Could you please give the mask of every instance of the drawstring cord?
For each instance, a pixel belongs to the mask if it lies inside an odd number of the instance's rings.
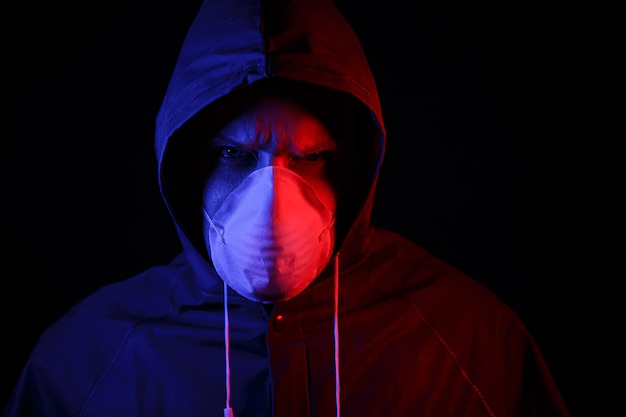
[[[339,374],[340,376],[339,367],[339,339],[338,316],[339,285],[339,253],[337,253],[334,259],[334,351],[335,373],[336,417],[340,417],[340,381]]]
[[[338,306],[339,296],[339,253],[337,253],[334,259],[334,275],[333,279],[334,287],[334,355],[335,381],[335,389],[336,417],[340,417],[340,395],[339,350]],[[230,397],[231,393],[230,386],[231,381],[230,368],[230,348],[229,325],[228,302],[227,292],[228,286],[224,281],[224,330],[225,352],[225,372],[226,394],[226,399],[224,411],[224,417],[234,417],[233,411],[230,405]]]
[[[230,372],[230,348],[229,325],[228,302],[227,290],[228,286],[224,281],[224,328],[225,350],[225,364],[226,362],[225,371],[226,393],[226,400],[224,412],[224,417],[234,417],[233,411],[230,405],[230,385],[231,381]]]

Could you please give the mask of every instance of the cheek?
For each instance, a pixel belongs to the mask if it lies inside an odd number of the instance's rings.
[[[322,202],[331,212],[335,213],[337,209],[337,196],[334,187],[331,187],[329,184],[325,183],[318,186],[317,187],[314,183],[313,186],[318,196]]]
[[[209,216],[213,217],[215,213],[229,194],[239,185],[245,176],[241,177],[230,173],[217,171],[209,174],[204,184],[202,195],[202,203]]]
[[[299,172],[298,174],[301,176],[312,186],[321,202],[326,206],[326,208],[335,213],[337,208],[338,200],[337,196],[338,194],[338,179],[336,174],[328,170],[324,172],[320,170],[319,172]]]

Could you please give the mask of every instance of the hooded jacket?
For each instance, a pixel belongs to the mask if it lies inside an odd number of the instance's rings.
[[[155,143],[161,191],[182,243],[183,252],[168,264],[156,266],[126,280],[105,286],[76,305],[43,333],[34,348],[2,417],[30,416],[53,417],[201,417],[222,415],[229,406],[236,417],[426,416],[467,417],[565,417],[569,414],[537,345],[517,315],[491,291],[398,234],[370,225],[376,183],[385,149],[386,134],[375,82],[355,33],[330,0],[208,0],[203,3],[184,42],[156,120]],[[182,166],[177,132],[203,109],[219,104],[219,99],[268,79],[286,79],[339,91],[355,99],[368,115],[362,138],[369,168],[362,177],[365,193],[357,197],[357,206],[335,248],[332,265],[303,293],[270,309],[225,289],[194,229],[200,211],[192,198],[187,198],[177,175]]]

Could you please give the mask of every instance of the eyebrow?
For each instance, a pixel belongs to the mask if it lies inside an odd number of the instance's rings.
[[[320,130],[316,128],[313,133],[302,140],[293,141],[288,145],[291,152],[298,153],[313,153],[332,150],[338,148],[338,142],[326,129]]]
[[[313,153],[327,151],[338,148],[337,142],[331,139],[323,142],[324,143],[317,143],[311,146],[308,146],[303,149],[299,147],[292,143],[290,146],[290,151],[295,152],[301,152],[303,151],[307,153]]]
[[[255,150],[255,144],[251,144],[247,141],[243,142],[238,140],[233,137],[226,135],[222,133],[218,133],[211,138],[210,142],[216,145],[237,147],[246,150]]]

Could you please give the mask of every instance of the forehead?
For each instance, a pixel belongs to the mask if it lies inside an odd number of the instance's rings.
[[[282,148],[295,148],[301,150],[325,149],[336,146],[335,138],[330,133],[324,120],[303,106],[297,101],[286,97],[268,96],[259,100],[231,119],[218,133],[216,137],[222,139],[226,139],[234,143],[248,147],[281,149]]]

